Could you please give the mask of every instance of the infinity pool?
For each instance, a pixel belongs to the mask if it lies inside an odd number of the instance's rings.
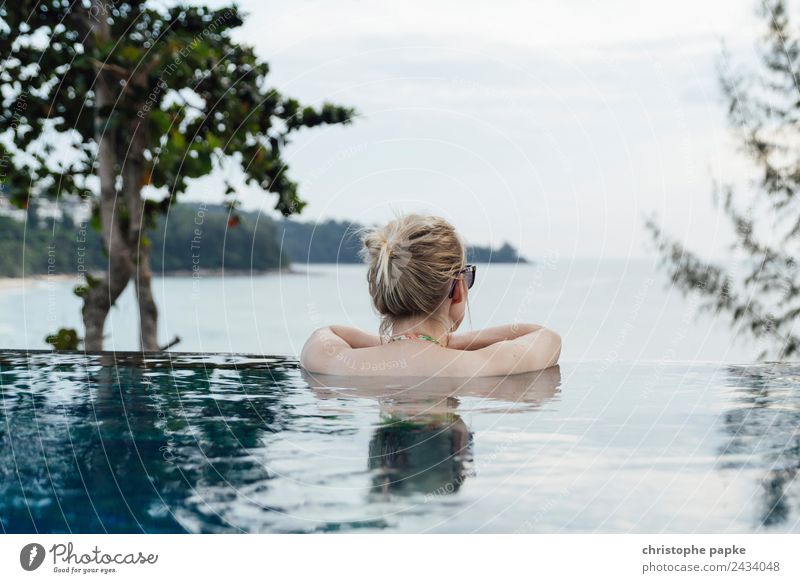
[[[5,532],[461,532],[800,532],[800,367],[791,365],[730,366],[699,363],[580,362],[507,379],[398,381],[309,377],[291,359],[229,355],[170,354],[145,360],[135,353],[95,355],[0,351],[0,524]]]

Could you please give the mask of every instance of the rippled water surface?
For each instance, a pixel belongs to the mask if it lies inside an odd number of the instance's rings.
[[[125,354],[93,356],[5,351],[0,354],[0,520],[4,532],[321,532],[370,531],[437,532],[769,532],[800,531],[800,368],[788,365],[727,366],[711,364],[596,362],[568,363],[541,373],[498,379],[402,381],[308,377],[293,360],[242,356],[174,354],[151,360]]]

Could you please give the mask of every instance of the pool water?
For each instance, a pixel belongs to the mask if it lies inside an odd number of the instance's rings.
[[[306,375],[291,358],[171,353],[145,360],[135,353],[92,355],[0,350],[0,526],[12,533],[316,532],[800,532],[800,367],[792,365],[733,366],[709,363],[595,361],[565,364],[543,372],[500,379],[347,379]]]

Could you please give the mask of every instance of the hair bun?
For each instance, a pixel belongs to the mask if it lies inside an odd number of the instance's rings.
[[[381,243],[380,246],[380,252],[382,253],[387,253],[390,257],[392,253],[392,249],[388,240],[389,239],[384,238]]]

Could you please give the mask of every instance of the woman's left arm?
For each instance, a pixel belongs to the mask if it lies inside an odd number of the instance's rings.
[[[534,332],[544,327],[536,324],[515,323],[511,324],[498,326],[456,334],[451,337],[447,347],[457,350],[478,350],[489,346],[498,342],[515,339],[526,334]]]

